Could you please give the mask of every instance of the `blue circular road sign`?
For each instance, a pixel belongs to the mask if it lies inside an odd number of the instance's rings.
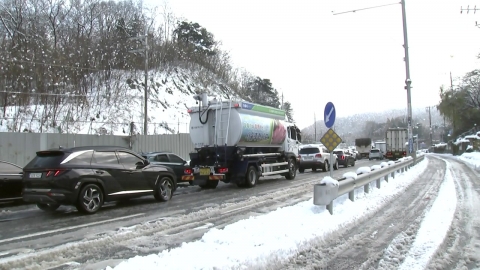
[[[335,107],[333,103],[332,102],[328,102],[325,107],[324,114],[324,122],[327,128],[331,128],[334,124],[336,115]]]

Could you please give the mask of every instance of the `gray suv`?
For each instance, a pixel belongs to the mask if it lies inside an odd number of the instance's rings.
[[[384,158],[382,151],[379,149],[371,149],[369,155],[369,160],[376,159],[381,160],[385,159]]]
[[[330,159],[330,154],[326,148],[322,145],[304,145],[299,150],[299,163],[298,167],[300,173],[303,173],[305,169],[312,169],[312,171],[316,171],[317,169],[321,169],[325,172],[330,169],[329,163]],[[333,156],[334,162],[333,166],[334,170],[338,170],[338,164],[337,157],[334,153]]]

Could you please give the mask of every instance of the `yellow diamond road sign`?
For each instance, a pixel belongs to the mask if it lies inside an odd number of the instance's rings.
[[[320,140],[323,144],[330,152],[334,150],[342,141],[342,139],[331,129],[329,129]]]

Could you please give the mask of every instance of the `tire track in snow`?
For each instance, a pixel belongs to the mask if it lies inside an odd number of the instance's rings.
[[[444,180],[439,189],[438,194],[431,208],[426,214],[420,225],[415,240],[410,248],[404,261],[399,268],[401,270],[416,269],[420,268],[423,269],[426,267],[438,248],[443,242],[450,228],[455,212],[457,204],[457,197],[455,187],[454,179],[451,172],[452,168],[449,162],[444,160],[446,164],[446,168]]]
[[[426,269],[476,269],[480,268],[480,218],[479,214],[480,200],[480,179],[478,173],[470,166],[453,158],[446,157],[452,168],[451,172],[455,181],[458,197],[457,207],[452,225],[445,240],[437,251],[434,257],[430,262]]]
[[[389,261],[384,260],[383,265],[379,264],[384,255],[385,250],[396,236],[400,234],[415,235],[423,215],[431,206],[444,177],[444,170],[437,170],[445,165],[441,160],[427,158],[428,167],[413,180],[404,184],[403,189],[394,196],[382,203],[382,208],[345,227],[343,230],[339,230],[325,238],[313,241],[302,247],[298,254],[287,263],[278,261],[270,265],[272,269],[370,269],[374,268],[387,269],[395,269],[403,260],[403,255],[406,251],[391,257]],[[409,245],[413,242],[413,239],[399,244],[398,249],[408,250]],[[389,178],[393,182],[398,180]]]

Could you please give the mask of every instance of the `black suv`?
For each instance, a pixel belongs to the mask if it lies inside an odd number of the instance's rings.
[[[167,201],[171,199],[174,191],[177,187],[176,176],[172,169],[161,165],[150,164],[147,160],[126,148],[110,146],[88,146],[65,149],[56,149],[36,152],[36,157],[23,168],[23,201],[36,203],[39,208],[46,211],[54,211],[61,205],[75,205],[80,212],[91,214],[97,212],[105,201],[112,201],[152,195],[159,201]]]
[[[160,151],[156,152],[140,153],[146,159],[152,164],[158,164],[166,166],[171,168],[175,173],[177,177],[177,183],[181,182],[182,175],[184,175],[184,171],[188,162],[179,156],[173,153],[166,151]]]

